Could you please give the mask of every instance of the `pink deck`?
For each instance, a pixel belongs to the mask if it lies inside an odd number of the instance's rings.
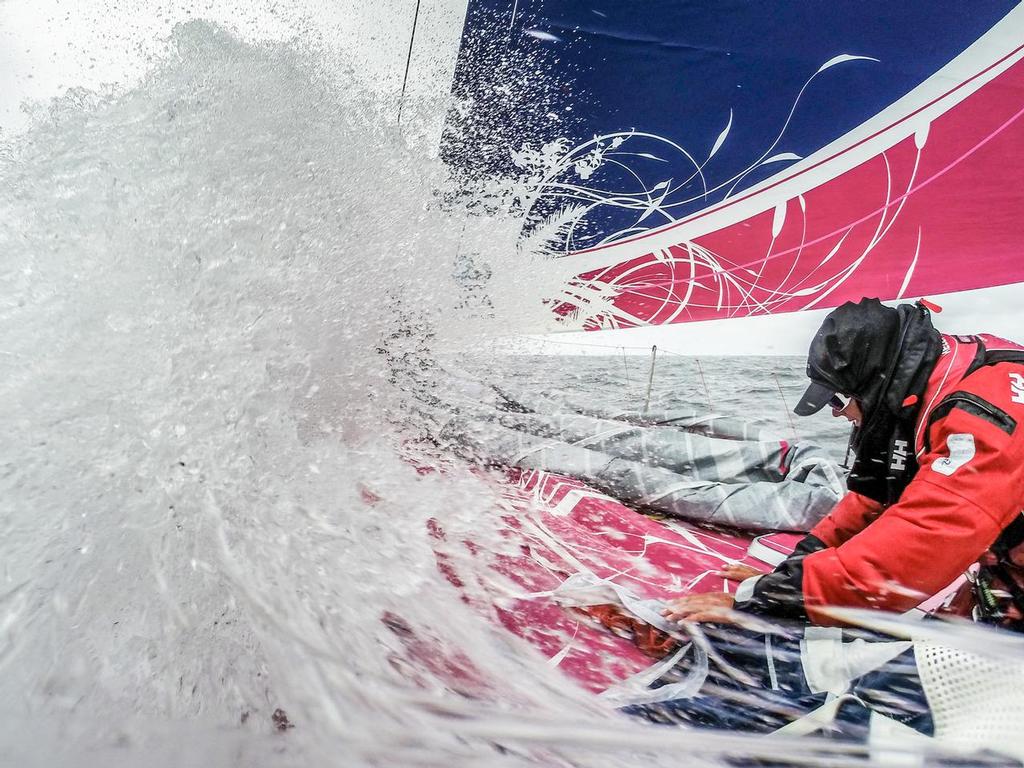
[[[474,556],[472,562],[514,582],[525,594],[552,591],[571,575],[584,569],[622,585],[644,598],[661,598],[697,591],[722,590],[725,582],[713,572],[727,563],[745,562],[770,571],[770,566],[747,556],[748,538],[707,531],[675,521],[663,523],[644,516],[570,478],[544,472],[511,469],[501,491],[513,512],[505,517],[504,538],[519,545],[508,548],[516,554],[498,554],[481,551],[472,541],[462,543]],[[453,584],[463,587],[468,579],[492,595],[492,603],[479,607],[491,616],[496,605],[500,623],[550,658],[568,649],[558,667],[594,692],[650,666],[655,661],[639,651],[630,639],[621,638],[580,613],[557,605],[549,597],[510,598],[498,585],[503,579],[490,583],[485,572],[475,566],[472,573],[459,572],[455,558],[443,552],[452,542],[438,548],[439,566]],[[440,540],[447,537],[436,523],[431,533]],[[790,549],[799,536],[780,535]]]

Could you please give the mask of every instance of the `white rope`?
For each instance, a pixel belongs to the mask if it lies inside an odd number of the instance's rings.
[[[691,698],[697,694],[703,686],[709,671],[708,655],[700,647],[692,643],[686,643],[674,654],[663,661],[607,689],[598,697],[610,701],[617,707],[658,703],[666,701]],[[690,650],[694,655],[690,669],[684,679],[652,690],[648,687],[669,670],[676,666]]]

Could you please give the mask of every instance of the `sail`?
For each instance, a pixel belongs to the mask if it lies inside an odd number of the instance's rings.
[[[1024,281],[1020,222],[1024,216],[1024,7],[1015,2],[981,2],[966,13],[958,2],[800,4],[613,2],[471,0],[453,87],[460,109],[453,110],[443,151],[450,162],[468,173],[519,174],[526,180],[521,205],[526,234],[547,228],[558,250],[539,290],[545,302],[566,330],[618,328],[825,308],[870,295],[892,300]]]

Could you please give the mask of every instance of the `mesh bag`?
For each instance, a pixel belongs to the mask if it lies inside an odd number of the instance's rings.
[[[994,659],[931,642],[916,642],[914,646],[920,679],[932,713],[936,740],[952,747],[972,750],[989,749],[1024,759],[1024,663]]]

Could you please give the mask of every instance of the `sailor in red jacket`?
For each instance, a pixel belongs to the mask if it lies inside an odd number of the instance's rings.
[[[828,316],[812,342],[807,365],[811,383],[795,411],[807,415],[833,402],[833,412],[859,423],[854,442],[857,456],[848,481],[849,492],[773,573],[744,579],[735,596],[720,592],[692,595],[672,600],[663,615],[678,621],[711,623],[693,637],[707,648],[704,664],[681,662],[658,684],[672,684],[680,673],[688,675],[686,696],[626,707],[623,711],[660,723],[684,722],[733,730],[806,732],[827,722],[838,737],[872,740],[890,724],[966,747],[987,748],[1024,758],[1017,704],[985,713],[985,729],[974,728],[973,699],[952,688],[983,673],[1013,680],[1024,675],[1018,663],[999,666],[957,650],[919,651],[917,644],[863,630],[816,625],[837,624],[828,606],[907,611],[951,584],[977,560],[983,565],[973,581],[975,618],[1017,629],[1024,627],[1024,517],[1024,348],[993,336],[942,336],[932,326],[928,309],[921,304],[887,308],[874,298],[841,305]],[[781,618],[769,633],[743,617]],[[695,694],[690,679],[699,673],[704,677]]]
[[[1024,373],[1024,348],[993,336],[944,336],[933,328],[927,308],[920,304],[889,308],[872,298],[839,306],[826,319],[810,346],[807,369],[811,383],[794,412],[807,416],[833,401],[833,412],[860,422],[855,439],[856,459],[848,481],[849,493],[800,543],[795,552],[772,573],[743,581],[734,597],[720,593],[688,596],[674,601],[666,616],[693,621],[723,621],[727,609],[827,625],[837,623],[822,607],[837,606],[905,612],[951,584],[976,561],[984,563],[977,584],[999,587],[980,594],[975,617],[1015,627],[1024,613],[1024,598],[1015,553],[1024,548]],[[852,399],[841,411],[839,397]]]

